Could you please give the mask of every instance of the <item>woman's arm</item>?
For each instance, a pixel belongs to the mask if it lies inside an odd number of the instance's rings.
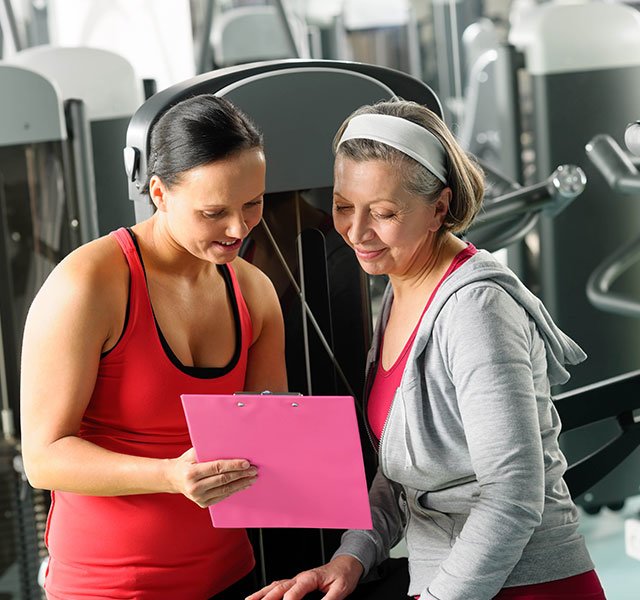
[[[351,530],[343,533],[341,545],[327,564],[299,573],[293,578],[274,582],[248,597],[248,600],[281,600],[286,596],[287,600],[299,600],[312,591],[319,590],[325,594],[324,599],[343,600],[354,590],[361,578],[388,557],[390,548],[401,539],[404,529],[404,516],[400,511],[398,502],[399,486],[393,484],[378,471],[369,493],[374,530]]]
[[[405,517],[400,508],[402,491],[401,486],[390,481],[378,470],[369,491],[369,500],[371,509],[373,530],[349,530],[343,534],[340,547],[335,551],[334,556],[349,555],[357,558],[364,568],[363,577],[367,576],[372,569],[388,558],[390,550],[401,540],[404,533]]]
[[[26,321],[23,344],[21,372],[21,433],[24,464],[30,483],[36,487],[93,495],[107,496],[162,492],[182,493],[204,507],[248,484],[254,471],[241,460],[196,464],[192,449],[179,458],[163,460],[125,455],[109,451],[78,437],[81,420],[90,400],[95,383],[101,353],[110,340],[117,340],[121,329],[126,302],[128,285],[128,269],[113,240],[102,238],[75,251],[56,267],[35,298]]]
[[[444,345],[473,469],[480,487],[480,494],[451,550],[423,598],[491,598],[500,590],[541,521],[544,504],[544,462],[533,375],[529,320],[524,310],[504,291],[490,285],[458,292],[446,317]]]

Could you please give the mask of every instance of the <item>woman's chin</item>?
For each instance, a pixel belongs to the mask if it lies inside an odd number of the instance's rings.
[[[359,264],[363,271],[369,275],[374,276],[387,275],[387,273],[383,266],[372,262],[358,260]]]

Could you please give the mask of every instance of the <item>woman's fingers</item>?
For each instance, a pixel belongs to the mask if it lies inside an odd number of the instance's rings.
[[[233,494],[251,487],[257,478],[258,477],[247,477],[249,478],[244,478],[233,481],[223,486],[216,487],[211,489],[209,495],[203,498],[201,506],[204,507],[210,506],[217,503]]]
[[[276,581],[247,597],[246,600],[301,600],[309,593],[320,588],[320,578],[318,575],[318,570],[315,569],[298,574],[294,579],[281,580]],[[335,596],[336,600],[340,596]]]
[[[266,594],[272,590],[282,582],[280,581],[275,581],[270,584],[255,592],[246,598],[245,600],[259,600],[264,598]]]
[[[257,470],[254,466],[248,469],[242,471],[222,472],[221,474],[206,477],[193,482],[189,488],[189,493],[192,497],[197,499],[197,503],[201,506],[205,507],[220,501],[226,498],[232,494],[251,486],[257,478]]]
[[[224,499],[230,495],[248,487],[254,482],[257,476],[257,468],[253,466],[245,459],[229,459],[210,461],[198,463],[193,448],[191,448],[174,461],[177,483],[173,486],[184,495],[202,507],[208,506]]]
[[[318,588],[315,586],[304,585],[297,579],[285,580],[278,583],[270,592],[263,596],[263,600],[299,600],[304,598],[305,594]]]
[[[296,578],[292,579],[275,581],[249,596],[244,600],[279,600],[285,598],[285,594],[296,585]],[[287,595],[286,598],[294,598],[296,597]],[[301,598],[304,596],[298,596]]]
[[[243,459],[234,459],[232,460],[219,460],[197,463],[197,472],[203,477],[210,477],[232,473],[241,473],[245,472],[251,468],[251,464],[247,461]]]

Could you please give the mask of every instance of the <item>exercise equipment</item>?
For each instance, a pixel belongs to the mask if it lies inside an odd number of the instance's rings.
[[[11,58],[11,64],[26,67],[44,76],[55,84],[66,104],[66,119],[72,142],[74,168],[78,182],[78,204],[82,221],[88,225],[81,229],[81,242],[85,243],[122,226],[128,226],[134,223],[133,207],[128,200],[126,180],[122,173],[120,157],[125,140],[127,125],[133,113],[143,103],[143,84],[128,61],[114,52],[95,48],[38,46],[21,51]]]
[[[228,99],[248,114],[263,132],[268,163],[263,222],[251,233],[243,249],[244,257],[260,267],[274,282],[285,317],[286,355],[290,389],[308,394],[351,394],[360,402],[364,379],[365,354],[370,342],[372,322],[369,285],[353,254],[333,228],[331,214],[333,170],[332,139],[342,121],[357,107],[398,96],[422,103],[441,116],[442,112],[437,96],[425,84],[398,71],[372,65],[337,61],[290,60],[264,62],[223,69],[187,80],[153,96],[135,113],[128,128],[125,162],[131,200],[135,201],[137,221],[149,217],[154,210],[149,200],[141,191],[145,180],[150,131],[160,115],[181,100],[200,93],[213,93]],[[267,530],[253,534],[263,579],[271,581],[324,562],[338,545],[338,532]],[[516,235],[534,214],[554,204],[558,209],[579,194],[584,183],[577,170],[566,166],[567,180],[556,189],[548,182],[520,190],[509,187],[510,194],[501,201],[499,193],[488,205],[476,238],[489,245],[499,227],[511,227],[510,236]],[[361,434],[369,479],[373,475],[376,460],[360,417]],[[557,190],[569,190],[569,196],[563,200]],[[551,181],[563,179],[562,171]],[[298,548],[293,554],[283,549]]]

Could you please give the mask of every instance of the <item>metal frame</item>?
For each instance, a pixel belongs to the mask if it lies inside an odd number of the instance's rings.
[[[574,498],[580,496],[601,480],[640,446],[640,420],[634,416],[634,411],[640,410],[640,370],[561,394],[553,399],[562,421],[562,433],[610,418],[615,418],[621,430],[619,434],[596,451],[570,465],[565,473],[564,478]]]
[[[590,302],[596,307],[610,313],[640,318],[640,301],[625,295],[611,291],[612,284],[625,272],[640,260],[640,235],[623,246],[599,264],[588,279],[586,287],[586,292]],[[585,147],[587,156],[600,172],[612,190],[625,194],[640,194],[640,174],[633,160],[610,135],[602,134],[594,137]],[[640,138],[640,124],[634,123],[627,127],[625,141],[630,149],[640,149],[636,147]]]
[[[201,75],[170,87],[156,94],[141,106],[131,119],[127,135],[127,147],[125,151],[125,164],[129,185],[129,195],[130,199],[145,206],[149,205],[148,199],[140,192],[146,173],[148,146],[151,128],[160,116],[173,105],[186,98],[203,93],[213,93],[241,80],[254,76],[288,69],[319,68],[336,69],[354,72],[376,79],[390,88],[399,95],[425,104],[442,117],[442,108],[437,97],[428,85],[403,73],[385,67],[344,61],[289,59],[276,61],[266,61],[222,69]],[[141,210],[136,203],[136,214]]]

